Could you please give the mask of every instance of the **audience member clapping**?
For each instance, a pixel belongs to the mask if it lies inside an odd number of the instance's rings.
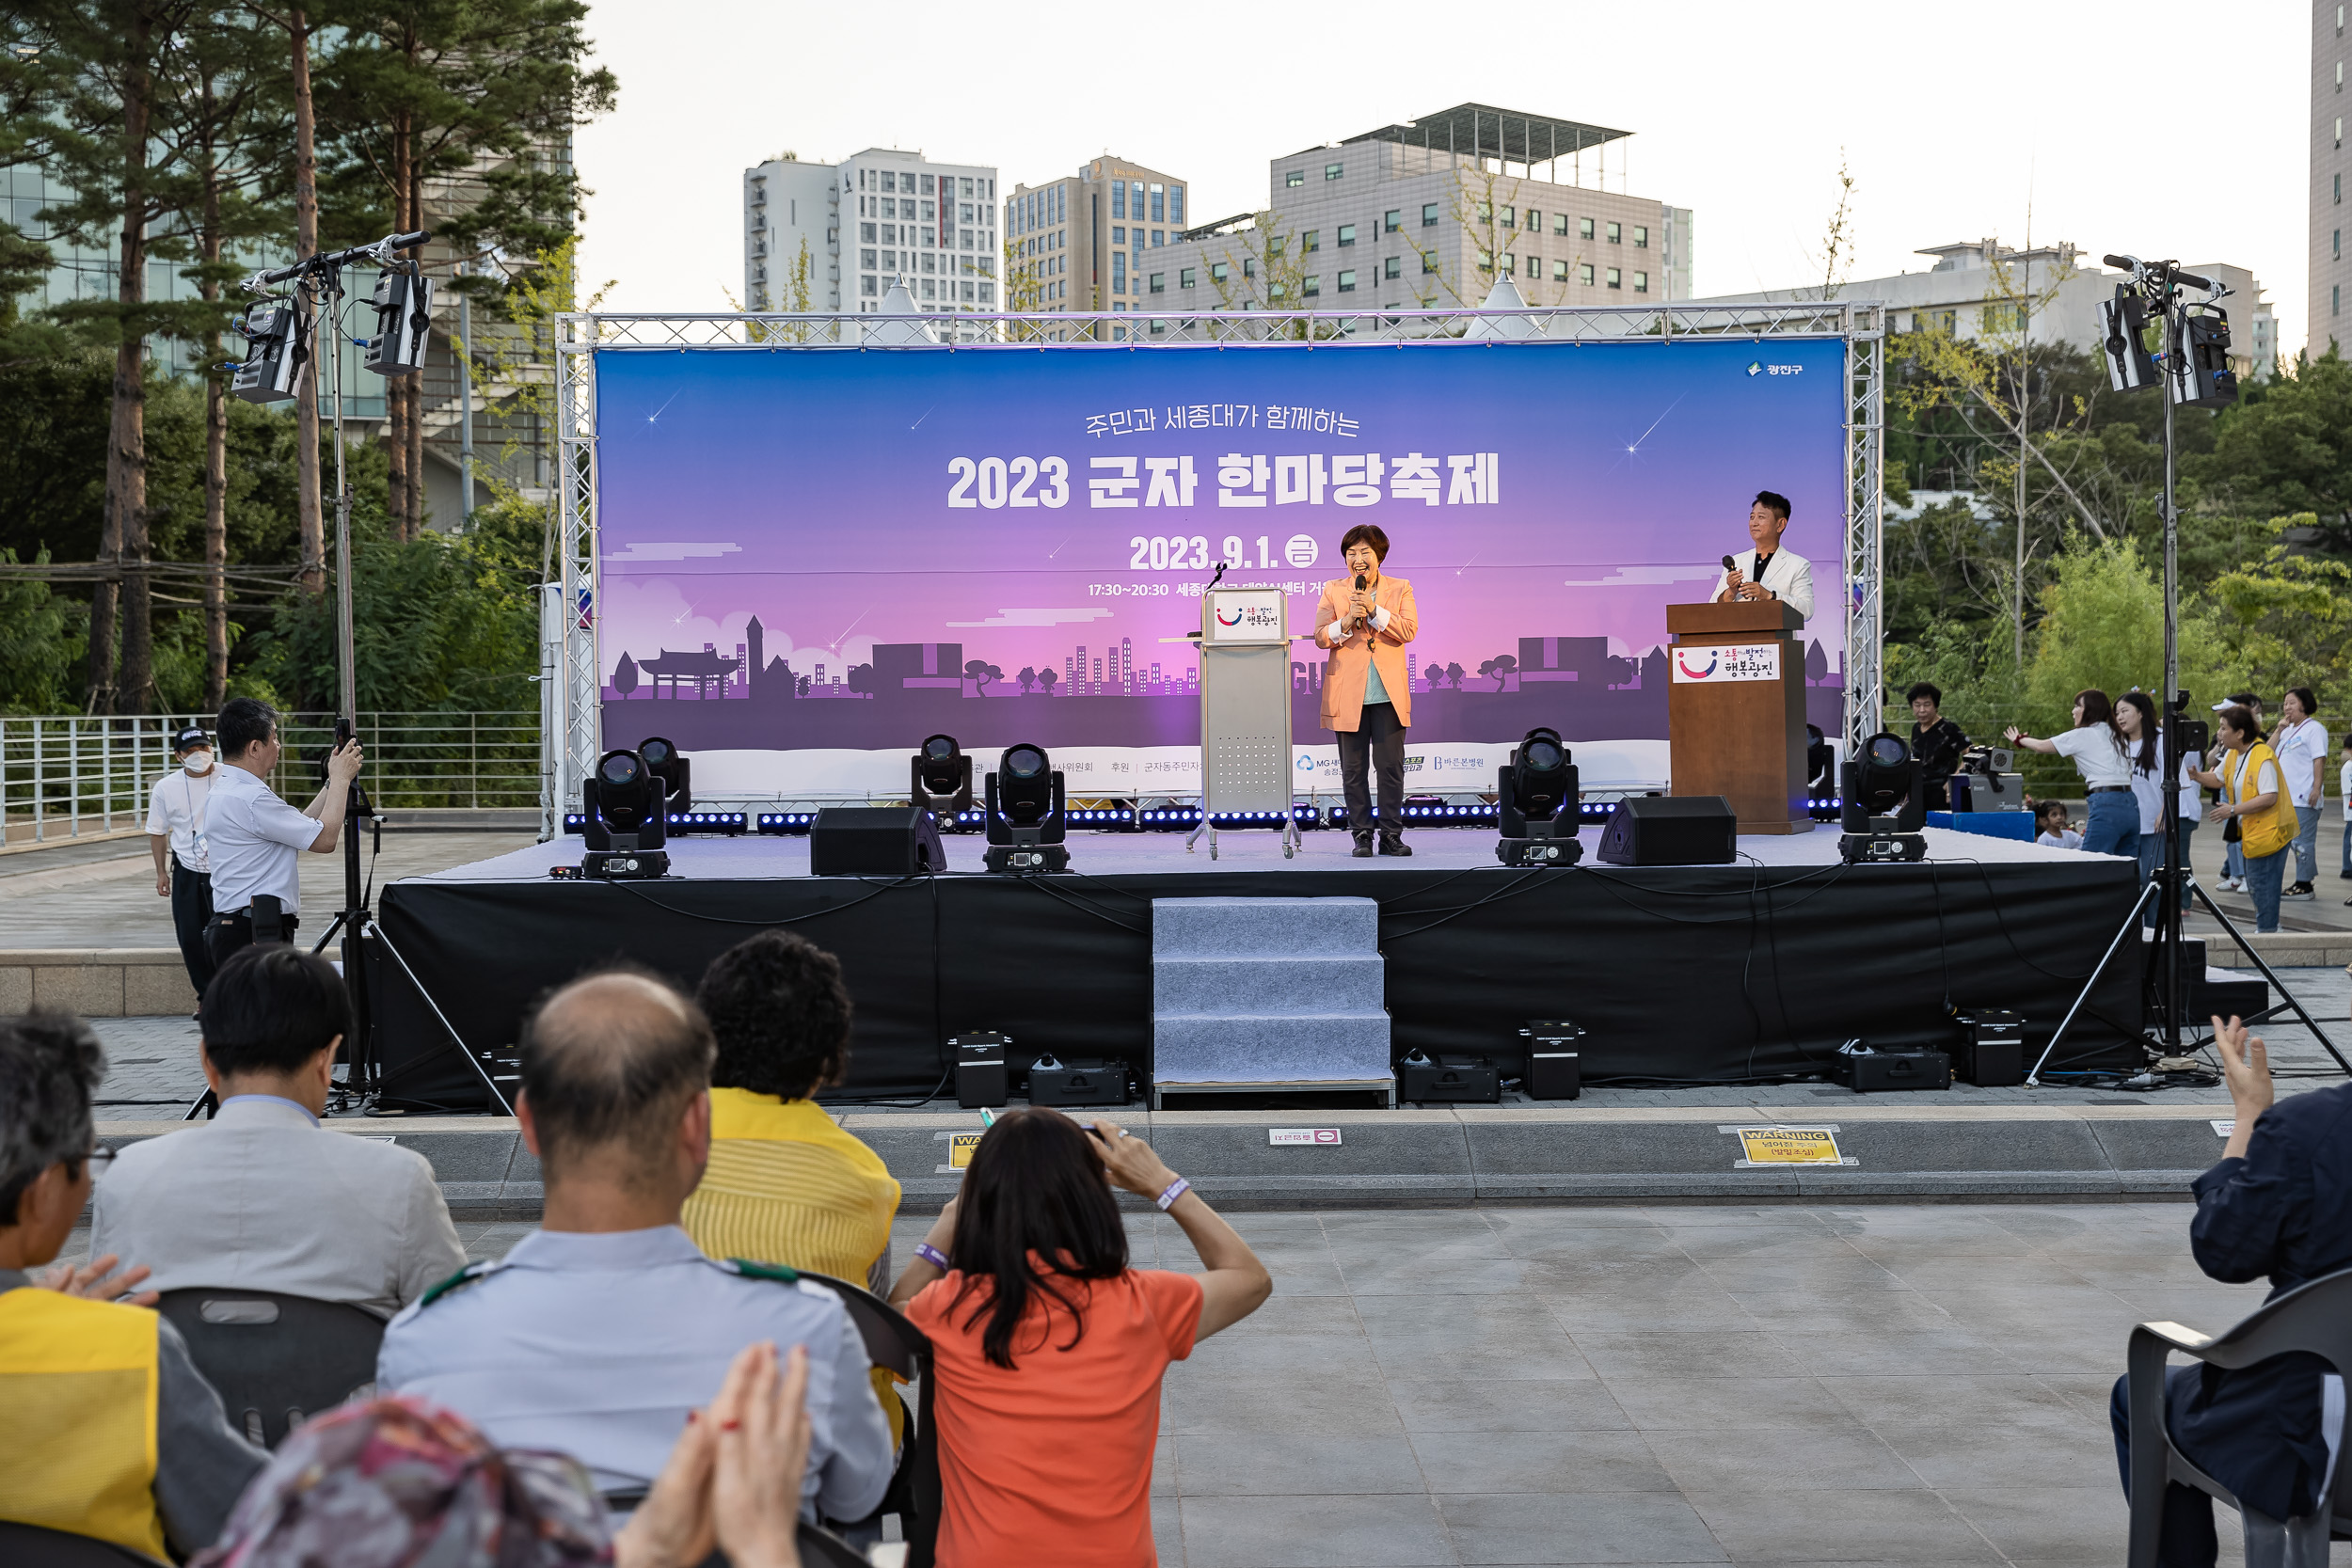
[[[870,1364],[838,1297],[818,1286],[768,1277],[706,1257],[679,1225],[682,1206],[702,1177],[709,1148],[712,1034],[698,1008],[660,980],[636,974],[602,974],[558,990],[524,1024],[517,1118],[545,1180],[544,1223],[497,1263],[477,1264],[405,1310],[388,1327],[377,1368],[382,1390],[423,1397],[464,1413],[495,1444],[572,1453],[609,1494],[641,1493],[661,1468],[692,1406],[716,1395],[738,1348],[759,1341],[808,1346],[809,1498],[829,1518],[862,1520],[879,1504],[892,1470],[892,1441],[868,1383]]]
[[[940,1217],[891,1296],[931,1338],[943,1492],[937,1560],[946,1568],[1059,1563],[1148,1565],[1154,1561],[1149,1495],[1164,1372],[1200,1339],[1244,1319],[1268,1298],[1272,1281],[1248,1244],[1142,1141],[1102,1120],[1089,1132],[1056,1110],[1029,1109],[1000,1117],[977,1145],[960,1196]],[[1198,1275],[1130,1267],[1126,1234],[1110,1183],[1156,1203],[1183,1227],[1206,1270]]]
[[[387,1318],[463,1266],[466,1259],[429,1161],[413,1149],[322,1127],[337,1049],[352,1026],[348,991],[328,961],[287,945],[243,948],[223,964],[203,996],[200,1018],[205,1074],[220,1101],[215,1119],[125,1148],[95,1194],[92,1249],[135,1258],[152,1271],[150,1283],[160,1291],[192,1287],[263,1291],[355,1306]]]
[[[110,1257],[38,1284],[27,1271],[51,1263],[62,1249],[90,1194],[93,1167],[105,1157],[95,1142],[90,1096],[103,1070],[103,1054],[87,1025],[64,1014],[38,1013],[0,1021],[0,1517],[103,1540],[158,1560],[169,1549],[183,1557],[212,1544],[235,1497],[267,1457],[229,1426],[219,1397],[197,1370],[177,1330],[153,1311],[113,1299],[139,1281],[143,1269],[113,1276]]]
[[[692,1568],[719,1545],[734,1568],[798,1568],[796,1531],[800,1481],[807,1455],[806,1356],[796,1347],[780,1370],[773,1346],[762,1343],[739,1354],[712,1407],[690,1421],[642,1507],[615,1535],[587,1470],[562,1453],[497,1449],[463,1416],[417,1399],[385,1398],[347,1406],[311,1420],[294,1433],[240,1500],[219,1544],[198,1560],[200,1568],[558,1568],[610,1561],[621,1568]]]

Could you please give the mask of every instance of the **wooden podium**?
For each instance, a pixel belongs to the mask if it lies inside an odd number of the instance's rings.
[[[1669,651],[1669,718],[1672,795],[1723,797],[1731,803],[1740,833],[1794,833],[1813,831],[1807,806],[1804,662],[1801,615],[1782,601],[1669,605],[1665,615],[1674,644]]]

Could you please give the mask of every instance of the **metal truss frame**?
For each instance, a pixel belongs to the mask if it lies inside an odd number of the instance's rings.
[[[552,837],[601,751],[594,622],[601,600],[596,546],[596,357],[599,353],[698,349],[755,352],[946,348],[952,352],[1122,351],[1210,344],[1230,348],[1534,341],[1582,342],[1686,339],[1833,339],[1846,344],[1845,460],[1848,499],[1843,555],[1847,592],[1844,738],[1850,749],[1877,730],[1880,717],[1885,306],[1877,302],[1831,300],[1789,303],[1414,310],[1341,309],[885,315],[847,313],[570,313],[558,317],[555,346],[557,568],[543,623],[542,721],[548,766],[542,792],[543,835]]]

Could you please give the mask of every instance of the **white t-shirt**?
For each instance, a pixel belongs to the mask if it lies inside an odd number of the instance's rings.
[[[2330,753],[2330,738],[2324,725],[2314,719],[2308,718],[2294,726],[2282,725],[2271,739],[2286,779],[2289,799],[2296,807],[2307,809],[2321,803],[2314,767]]]
[[[2161,832],[2162,796],[2156,771],[2153,768],[2143,772],[2137,764],[2137,746],[2132,751],[2131,786],[2140,813],[2140,832],[2153,833]],[[2192,769],[2201,768],[2201,755],[2191,752],[2182,758],[2178,809],[2181,820],[2193,828],[2199,818],[2198,786],[2190,776]],[[2161,758],[2163,742],[2160,730],[2155,738],[2156,754]]]
[[[299,907],[298,855],[316,840],[325,826],[277,797],[259,778],[240,768],[223,764],[210,802],[208,837],[215,909],[228,914],[247,909],[256,895],[276,895],[290,913]]]
[[[2070,758],[2077,768],[2087,788],[2130,785],[2132,770],[2120,737],[2109,725],[2103,723],[2074,727],[2051,738],[2058,752]]]
[[[151,793],[145,832],[153,836],[168,836],[170,851],[183,867],[201,874],[209,869],[207,826],[210,799],[222,768],[216,761],[212,770],[199,777],[178,768],[158,781]]]
[[[2345,760],[2340,770],[2340,797],[2343,802],[2344,815],[2348,822],[2352,822],[2352,760]]]
[[[2069,829],[2060,833],[2042,832],[2035,841],[2037,845],[2073,849],[2079,849],[2085,840],[2080,833]]]

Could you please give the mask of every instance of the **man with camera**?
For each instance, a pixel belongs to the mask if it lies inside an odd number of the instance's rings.
[[[235,698],[224,705],[215,726],[225,767],[213,794],[209,840],[215,914],[206,943],[216,968],[235,952],[256,942],[291,942],[299,922],[299,852],[329,853],[338,847],[354,781],[364,760],[357,738],[342,742],[326,758],[326,784],[307,806],[296,812],[264,783],[283,754],[274,708],[252,698]]]

